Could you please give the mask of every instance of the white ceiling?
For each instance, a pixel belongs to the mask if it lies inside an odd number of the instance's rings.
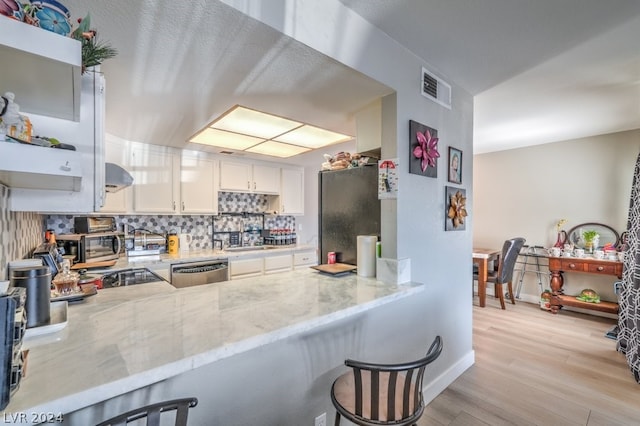
[[[619,131],[640,128],[640,1],[633,0],[394,0],[340,0],[426,61],[429,67],[475,95],[474,152],[479,153]],[[219,2],[202,0],[185,3],[171,0],[143,1],[117,0],[103,1],[65,0],[74,19],[89,11],[98,36],[118,49],[118,55],[101,66],[107,77],[107,132],[124,139],[169,146],[194,148],[185,141],[204,125],[237,103],[354,136],[353,113],[378,97],[391,93],[391,89],[322,55]]]

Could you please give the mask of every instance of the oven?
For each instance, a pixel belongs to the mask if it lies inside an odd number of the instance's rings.
[[[84,263],[88,263],[112,260],[117,259],[120,255],[122,245],[122,241],[119,233],[115,232],[104,232],[102,233],[72,234],[62,234],[56,237],[58,245],[64,247],[65,254],[70,255],[75,255],[75,262]]]
[[[116,231],[116,224],[115,217],[106,217],[82,216],[80,217],[74,217],[74,231],[78,234],[94,233],[105,232],[111,232]]]

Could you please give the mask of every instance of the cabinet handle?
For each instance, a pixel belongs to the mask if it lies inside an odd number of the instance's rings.
[[[185,208],[185,204],[183,200],[182,202],[182,209],[184,212]]]
[[[251,181],[246,182],[248,183],[247,188],[250,190],[251,189],[250,182]]]
[[[254,188],[252,189],[256,190],[256,182],[254,182]]]
[[[173,201],[173,209],[175,212],[176,208],[176,203],[177,202]]]

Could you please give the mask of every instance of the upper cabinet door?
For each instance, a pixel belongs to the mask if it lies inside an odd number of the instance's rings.
[[[280,190],[280,168],[276,167],[259,165],[253,165],[253,186],[252,188],[253,192],[268,194],[279,194]]]
[[[119,165],[129,172],[131,170],[130,161],[131,154],[128,141],[117,140],[105,140],[105,161]],[[106,193],[104,205],[100,211],[107,213],[126,213],[131,210],[131,200],[133,188],[128,187],[114,193]]]
[[[301,169],[293,169],[283,168],[282,171],[281,202],[281,214],[290,215],[304,215],[304,171]]]
[[[157,150],[144,146],[137,146],[132,149],[132,173],[134,180],[133,188],[134,192],[134,211],[141,213],[168,213],[173,214],[178,212],[177,197],[179,178],[175,178],[179,171],[179,157],[175,156],[170,152],[162,150]]]
[[[221,160],[220,165],[220,190],[223,191],[250,192],[252,189],[252,174],[251,165],[246,163],[232,162]]]
[[[193,213],[210,214],[217,213],[217,191],[214,184],[216,165],[214,160],[207,158],[202,155],[190,155],[183,152],[180,171],[181,175],[181,204],[180,208],[182,213]]]

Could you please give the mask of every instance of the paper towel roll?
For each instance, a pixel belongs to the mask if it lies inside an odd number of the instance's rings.
[[[376,277],[376,250],[377,236],[361,235],[357,237],[357,275],[364,277]]]

